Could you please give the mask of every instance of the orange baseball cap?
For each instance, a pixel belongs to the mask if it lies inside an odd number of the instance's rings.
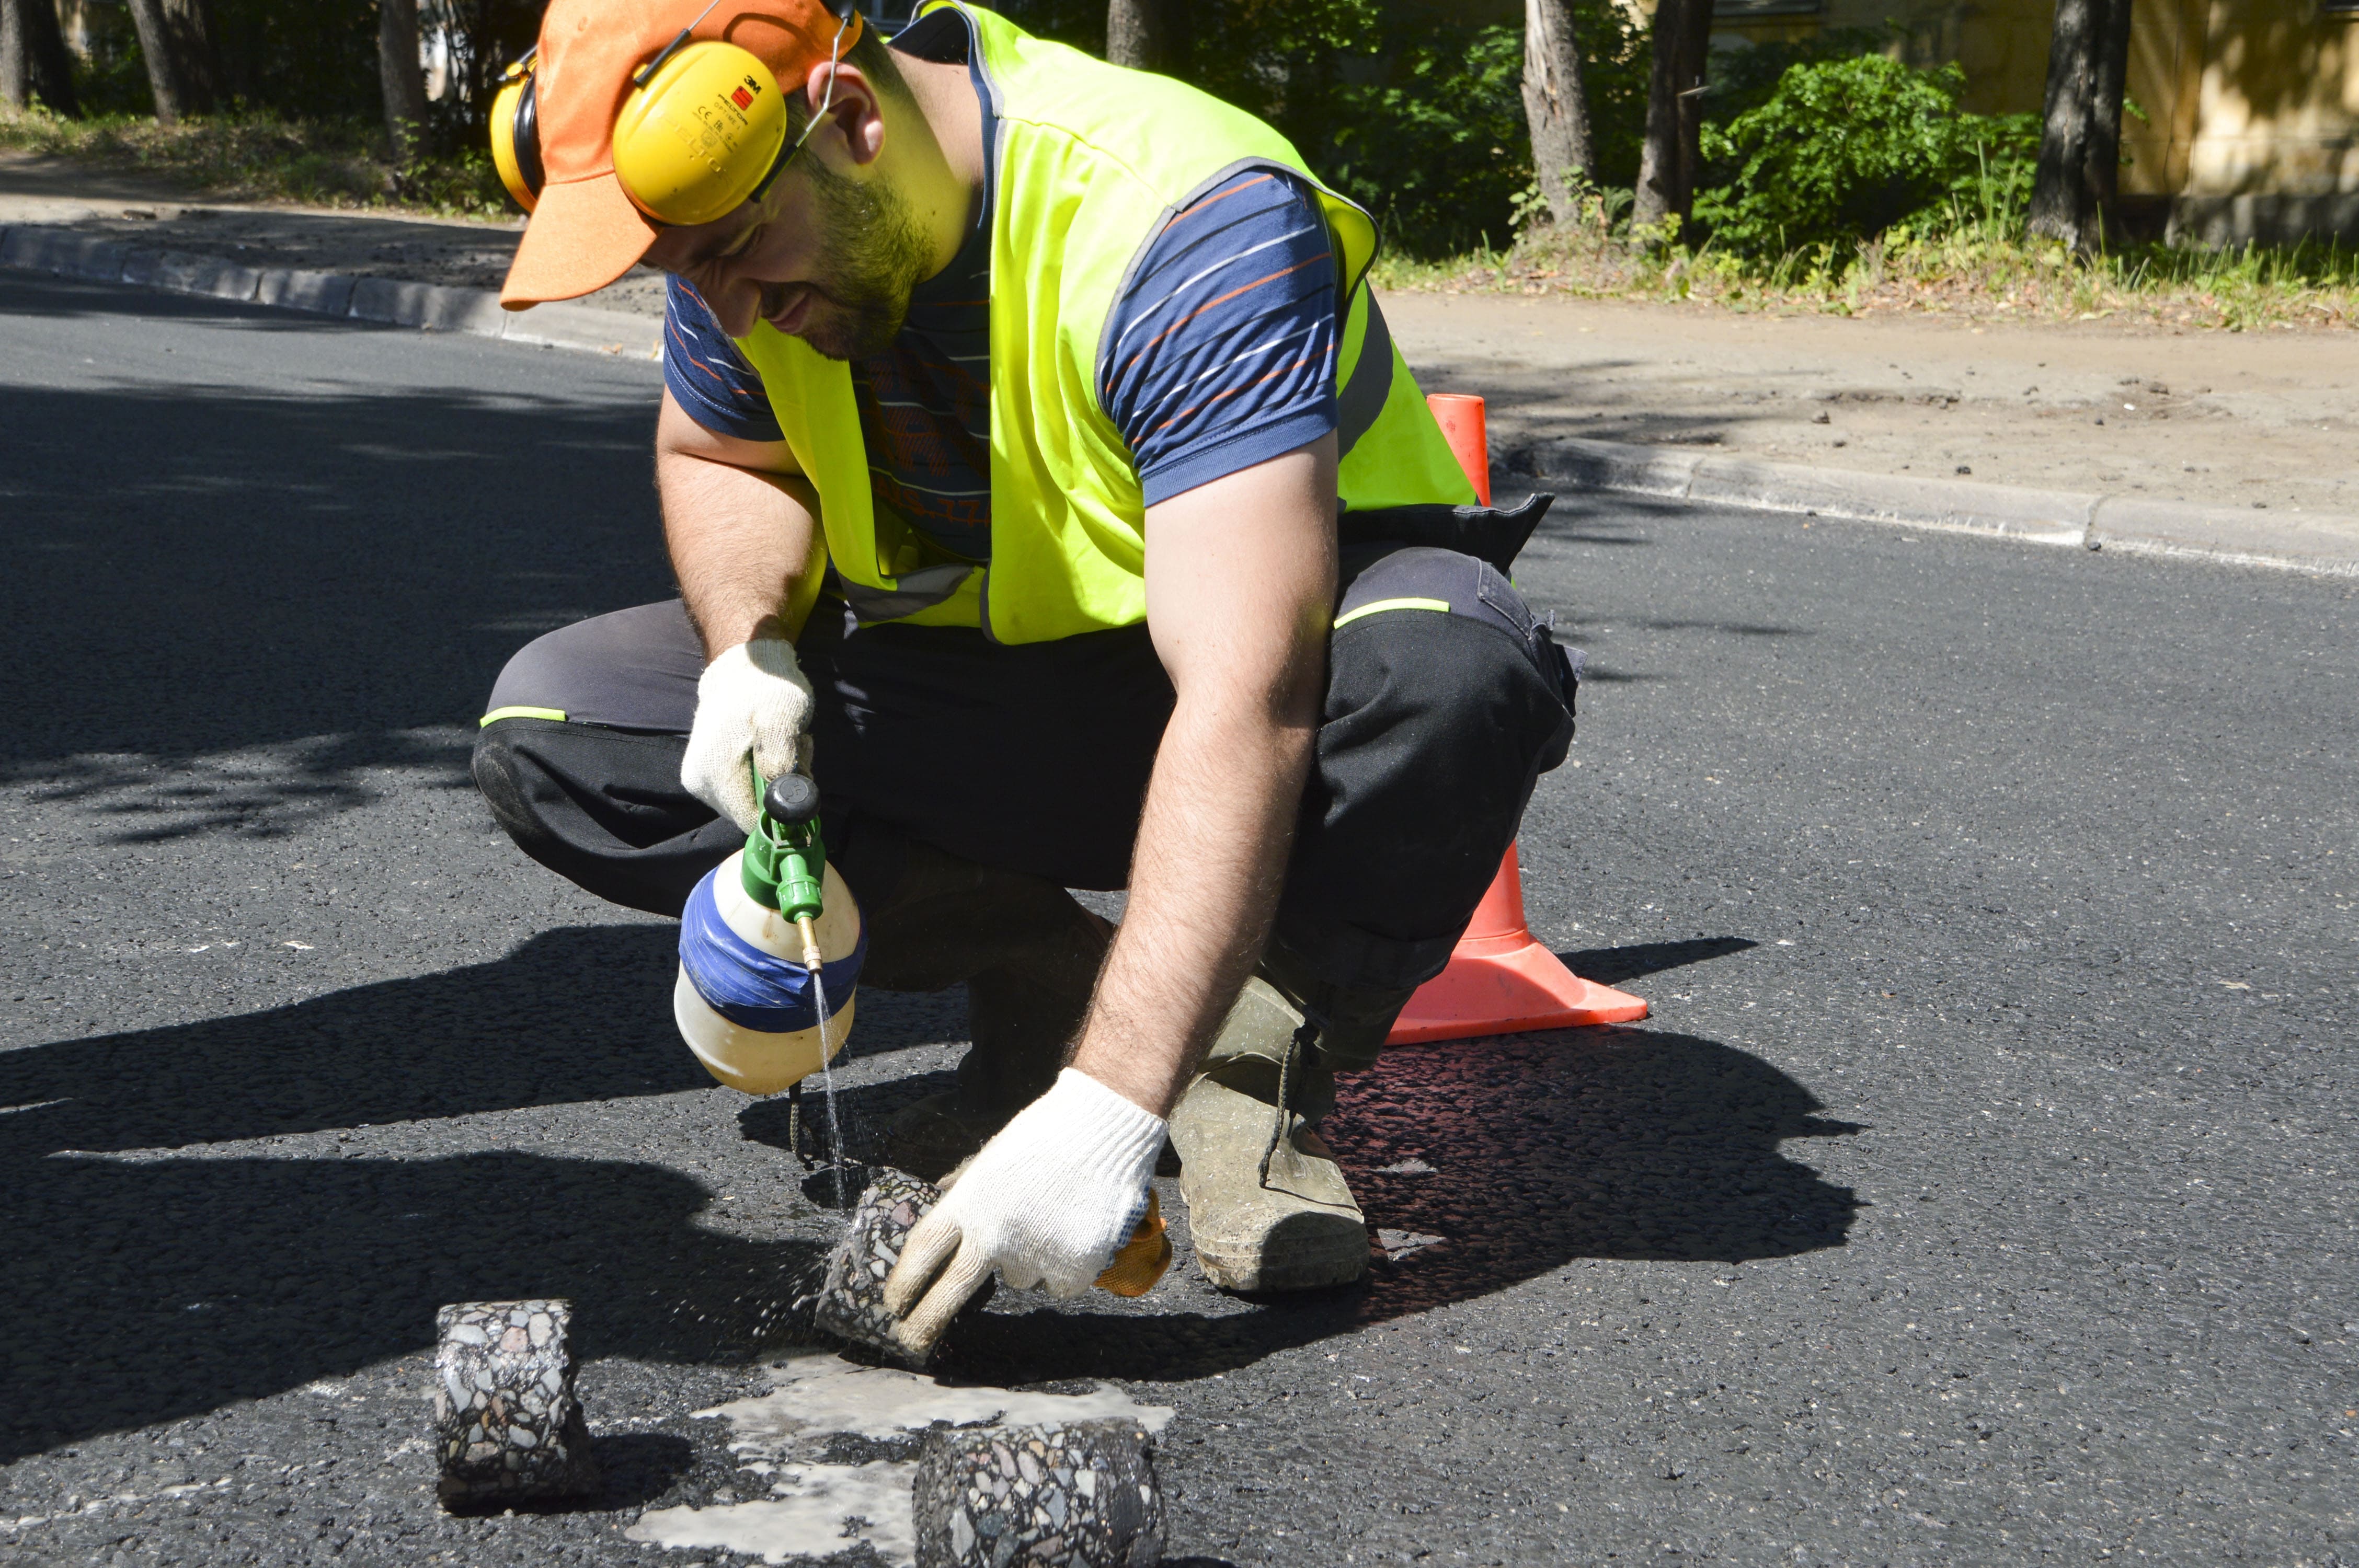
[[[785,91],[791,92],[834,50],[848,52],[865,25],[854,10],[846,27],[823,0],[553,0],[544,17],[535,65],[535,100],[544,184],[502,288],[501,304],[511,310],[588,294],[616,281],[645,254],[660,228],[634,204],[614,171],[612,145],[614,124],[631,90],[633,74],[688,27],[693,39],[723,39],[746,49],[764,62]]]

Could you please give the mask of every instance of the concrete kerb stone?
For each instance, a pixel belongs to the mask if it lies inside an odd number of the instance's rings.
[[[122,272],[122,282],[179,293],[198,295],[237,302],[252,301],[257,290],[261,276],[260,270],[207,256],[182,252],[130,251]]]
[[[654,358],[660,352],[660,325],[641,316],[572,304],[552,304],[517,314],[500,309],[496,292],[300,269],[249,267],[218,258],[172,252],[140,249],[43,222],[0,226],[0,266],[202,296],[426,330],[459,332],[510,341],[526,345]]]
[[[1549,478],[1564,480],[1584,487],[1675,498],[1686,498],[1700,455],[1654,447],[1579,438],[1565,438],[1545,443],[1531,452],[1534,472]]]
[[[348,312],[353,319],[436,330],[498,337],[505,327],[495,296],[484,290],[453,288],[439,286],[364,276],[356,280]]]
[[[2327,515],[2305,516],[2300,522],[2232,509],[2109,495],[2094,509],[2088,547],[2152,555],[2199,557],[2234,564],[2277,568],[2326,575],[2359,577],[2359,518]]]
[[[2359,519],[2326,515],[2306,516],[2299,523],[2221,508],[2101,494],[1816,468],[1586,439],[1560,439],[1531,448],[1524,462],[1536,478],[1583,487],[1933,530],[1994,535],[2038,544],[2183,557],[2335,576],[2359,575]]]
[[[99,237],[36,225],[23,225],[9,229],[4,259],[11,266],[96,281],[120,282],[129,255],[128,247]]]
[[[254,302],[266,307],[342,317],[348,315],[359,279],[352,276],[303,269],[269,269],[261,274]]]
[[[1737,505],[1949,530],[2002,533],[2037,544],[2083,546],[2090,518],[2100,498],[2093,493],[2053,492],[1973,482],[1821,469],[1712,456],[1698,460],[1688,498]]]
[[[2359,518],[2311,514],[2298,523],[2230,509],[2109,495],[1813,468],[1626,443],[1561,438],[1528,448],[1518,464],[1537,478],[1579,487],[1938,530],[1990,534],[2036,543],[2187,557],[2359,578]],[[657,357],[662,342],[658,324],[636,315],[560,302],[514,314],[501,309],[495,292],[295,269],[254,269],[214,258],[140,249],[50,225],[20,223],[0,228],[0,266],[151,287],[394,325],[493,337],[527,346]]]

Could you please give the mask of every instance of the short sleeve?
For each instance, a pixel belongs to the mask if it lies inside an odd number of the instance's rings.
[[[1339,337],[1336,261],[1323,211],[1307,185],[1285,174],[1255,168],[1233,177],[1171,218],[1153,242],[1111,314],[1099,373],[1101,403],[1129,448],[1149,505],[1297,449],[1336,428],[1334,364]]]
[[[723,330],[709,307],[693,287],[677,276],[668,278],[663,364],[666,385],[675,400],[701,427],[715,434],[754,441],[777,441],[783,434],[768,401],[761,377]]]

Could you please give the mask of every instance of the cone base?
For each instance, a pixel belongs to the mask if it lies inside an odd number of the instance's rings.
[[[1387,1038],[1386,1044],[1404,1044],[1550,1029],[1636,1022],[1647,1016],[1648,1004],[1638,997],[1577,977],[1542,944],[1530,941],[1502,953],[1455,955],[1444,972],[1415,991]]]

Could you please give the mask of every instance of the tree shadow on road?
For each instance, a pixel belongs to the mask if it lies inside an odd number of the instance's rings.
[[[358,988],[255,1013],[0,1052],[0,1225],[9,1257],[0,1287],[0,1463],[92,1433],[167,1421],[335,1376],[428,1346],[435,1308],[446,1301],[558,1294],[577,1301],[582,1353],[694,1362],[745,1357],[766,1336],[794,1332],[821,1260],[818,1242],[753,1242],[715,1234],[696,1222],[713,1195],[695,1178],[658,1164],[506,1151],[421,1159],[271,1157],[251,1140],[713,1087],[674,1034],[665,1008],[676,961],[677,926],[653,923],[546,931],[495,962]],[[865,1043],[881,1052],[933,1039],[941,1010],[886,1003],[864,1008]]]
[[[342,1375],[429,1345],[436,1307],[448,1301],[561,1295],[577,1303],[581,1353],[692,1362],[741,1357],[791,1314],[821,1260],[817,1242],[754,1242],[718,1235],[692,1222],[712,1195],[692,1177],[654,1165],[495,1151],[429,1160],[205,1158],[136,1161],[60,1155],[10,1173],[10,1265],[1,1287],[11,1358],[0,1384],[0,1463],[96,1432],[154,1424]]]
[[[424,763],[463,778],[464,737],[504,661],[533,635],[579,618],[671,594],[647,468],[657,392],[594,362],[577,368],[593,384],[579,395],[514,348],[495,371],[532,370],[500,393],[448,385],[376,384],[320,347],[318,320],[259,316],[212,302],[16,278],[11,309],[65,312],[86,306],[147,323],[294,334],[283,364],[261,350],[261,384],[231,384],[220,354],[184,354],[188,382],[54,386],[0,377],[0,427],[9,430],[5,492],[11,568],[0,576],[0,656],[12,677],[9,723],[0,727],[0,777],[102,816],[128,842],[219,831],[269,834],[363,801],[367,769]],[[413,378],[436,367],[400,362]]]
[[[0,1120],[0,1150],[15,1160],[49,1152],[168,1149],[342,1128],[429,1119],[512,1108],[672,1093],[712,1082],[678,1042],[666,1009],[648,1000],[669,996],[677,962],[677,926],[651,923],[544,931],[494,962],[355,988],[257,1012],[0,1052],[0,1106],[27,1107]]]

